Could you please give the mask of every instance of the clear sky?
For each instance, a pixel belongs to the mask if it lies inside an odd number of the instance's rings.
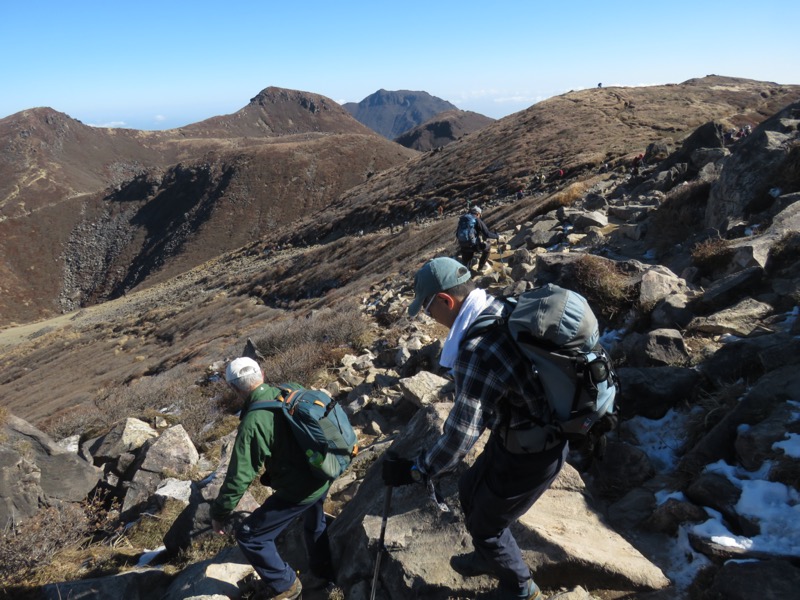
[[[31,107],[48,106],[89,124],[151,129],[175,127],[239,110],[263,88],[274,86],[320,93],[340,103],[359,101],[379,89],[425,91],[463,108],[498,119],[554,95],[601,84],[630,86],[674,83],[713,74],[800,85],[800,1],[796,0],[702,0],[662,2],[579,0],[418,1],[382,2],[378,1],[200,0],[0,0],[0,119]]]

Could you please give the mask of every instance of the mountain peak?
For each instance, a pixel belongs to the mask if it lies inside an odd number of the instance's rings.
[[[348,103],[343,106],[356,120],[389,139],[393,139],[427,121],[436,115],[446,111],[457,109],[455,105],[422,91],[401,90],[391,91],[381,89],[357,103]]]

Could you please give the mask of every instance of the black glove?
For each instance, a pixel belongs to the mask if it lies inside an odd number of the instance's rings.
[[[384,483],[388,486],[402,486],[416,483],[412,476],[411,469],[414,464],[413,461],[399,457],[393,454],[387,453],[384,459],[382,467],[382,476]]]
[[[263,474],[262,474],[260,478],[260,482],[263,486],[270,487],[271,487],[271,478],[270,474],[268,470],[265,470]]]

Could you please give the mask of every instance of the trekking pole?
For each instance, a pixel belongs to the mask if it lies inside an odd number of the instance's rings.
[[[370,600],[375,600],[381,559],[384,549],[384,544],[386,527],[391,504],[392,486],[387,486],[385,496],[381,527],[378,545],[378,550],[372,584]]]

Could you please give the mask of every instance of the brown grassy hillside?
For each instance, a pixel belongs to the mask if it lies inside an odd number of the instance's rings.
[[[406,147],[419,151],[426,152],[449,144],[463,136],[478,130],[492,123],[494,119],[485,116],[471,111],[451,110],[439,114],[395,139],[396,142]]]
[[[361,301],[376,288],[408,292],[413,271],[430,255],[454,252],[453,232],[463,185],[479,201],[493,199],[513,181],[526,180],[530,172],[560,162],[569,172],[563,181],[554,181],[521,200],[488,208],[485,215],[490,227],[503,230],[540,212],[545,206],[577,194],[591,182],[617,176],[614,172],[598,175],[593,156],[620,163],[627,155],[640,152],[648,143],[668,137],[678,139],[709,119],[757,123],[773,108],[800,98],[800,87],[712,77],[698,82],[652,88],[587,90],[555,98],[500,121],[441,150],[370,176],[363,165],[356,172],[368,180],[340,196],[335,205],[298,228],[283,226],[287,237],[332,235],[328,243],[277,250],[267,256],[262,250],[274,243],[282,228],[263,228],[260,239],[176,277],[166,279],[145,289],[132,290],[126,297],[17,331],[0,332],[0,394],[10,411],[38,422],[77,403],[93,403],[121,385],[129,387],[181,364],[190,373],[201,374],[207,365],[237,353],[246,336],[255,336],[266,324],[350,299]],[[392,232],[385,226],[396,218],[413,217],[414,204],[439,197],[453,199],[452,210],[442,220],[410,225]],[[280,203],[303,202],[302,185],[294,188],[286,178]],[[256,173],[236,179],[241,202],[248,200],[247,188],[262,183]],[[359,227],[364,228],[364,236],[340,236]],[[322,145],[317,150],[337,154],[333,148]],[[345,178],[346,163],[338,163]]]
[[[380,170],[408,160],[415,153],[386,140],[357,122],[336,103],[320,95],[268,87],[237,113],[213,118],[184,128],[160,132],[92,128],[51,109],[34,109],[0,120],[0,263],[0,324],[36,320],[119,295],[159,274],[162,280],[264,234],[277,235],[299,217],[315,211]]]

